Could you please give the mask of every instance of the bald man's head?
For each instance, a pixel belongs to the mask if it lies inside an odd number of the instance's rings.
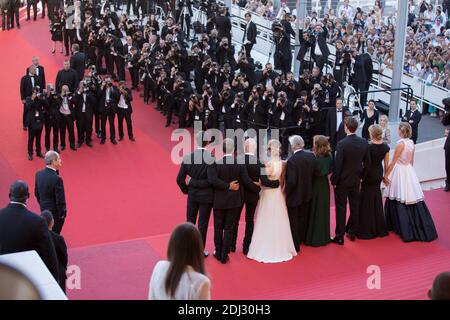
[[[436,276],[436,277],[433,282],[432,288],[429,290],[428,295],[431,300],[450,300],[450,272],[443,272]]]

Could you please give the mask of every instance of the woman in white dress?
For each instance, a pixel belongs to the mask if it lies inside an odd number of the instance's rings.
[[[399,136],[402,138],[398,141],[392,161],[386,171],[384,179],[387,186],[385,190],[386,194],[385,211],[386,223],[388,230],[392,230],[400,236],[404,242],[417,241],[431,241],[437,238],[437,232],[431,215],[424,201],[424,195],[421,188],[419,180],[413,167],[415,147],[414,142],[410,139],[412,132],[410,124],[406,122],[402,122],[399,126]]]
[[[259,262],[270,263],[276,263],[290,260],[298,254],[295,249],[291,232],[287,208],[284,195],[282,191],[284,184],[285,163],[280,159],[280,142],[276,140],[270,140],[268,146],[268,150],[271,155],[271,159],[266,165],[266,174],[270,180],[279,180],[281,185],[277,188],[268,188],[262,187],[254,230],[247,257]]]
[[[149,287],[149,300],[210,300],[210,281],[206,274],[204,263],[203,242],[199,231],[192,223],[185,223],[176,227],[171,236],[168,247],[168,261],[159,261],[154,267]]]

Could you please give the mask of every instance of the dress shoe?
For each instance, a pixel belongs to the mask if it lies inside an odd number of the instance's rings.
[[[209,252],[205,250],[204,252],[204,256],[206,259],[209,255]]]
[[[446,185],[444,189],[443,188],[444,192],[449,192],[450,190],[450,184],[446,183]]]
[[[236,253],[236,247],[232,247],[231,246],[230,251],[234,253],[235,251]]]
[[[77,148],[80,148],[83,144],[83,142],[79,142],[77,145]]]
[[[344,239],[340,237],[335,237],[330,241],[339,245],[344,245]]]
[[[350,241],[354,242],[356,238],[356,236],[354,232],[350,232],[346,234],[348,235],[347,236],[350,240]]]
[[[41,152],[39,152],[35,155],[40,158],[44,158],[44,157]]]
[[[213,256],[219,261],[221,261],[222,260],[220,256],[220,255],[217,254],[215,250]]]
[[[117,145],[118,144],[116,140],[114,139],[110,141],[112,142],[111,143],[115,145]]]
[[[59,149],[55,149],[53,150],[59,154],[60,152],[60,150]]]
[[[27,127],[23,127],[23,130],[26,131],[29,129]]]
[[[65,56],[69,56],[69,53],[66,53]]]
[[[129,140],[135,142],[135,138],[134,137],[130,137]]]
[[[31,160],[29,161],[33,160],[33,156],[32,155],[28,155],[28,160]]]
[[[103,144],[101,145],[105,144],[105,139],[102,139],[100,142],[100,144]]]
[[[249,248],[245,247],[243,249],[243,254],[246,255],[248,254]]]
[[[165,127],[169,127],[170,125],[170,123],[166,123],[165,126]]]
[[[61,146],[61,151],[63,151],[67,148],[65,146]]]
[[[123,141],[123,137],[119,137],[119,141]]]
[[[92,143],[90,142],[86,142],[86,145],[91,148],[93,147]]]
[[[74,151],[78,151],[77,150],[75,146],[71,146],[70,149]]]
[[[30,19],[30,17],[28,17],[27,16],[26,21],[29,21]]]
[[[101,133],[97,133],[97,138],[101,139]]]

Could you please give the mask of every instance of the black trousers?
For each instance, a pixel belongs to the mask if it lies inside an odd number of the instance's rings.
[[[115,57],[109,53],[106,53],[105,55],[107,66],[107,74],[114,78],[116,77],[114,70],[114,63]]]
[[[37,17],[37,2],[30,3],[32,2],[30,1],[28,1],[27,6],[27,19],[30,19],[30,13],[31,5],[33,8],[33,17],[35,21]]]
[[[253,43],[248,43],[244,45],[246,53],[246,57],[249,58],[251,57],[251,52],[253,45]]]
[[[93,115],[89,113],[84,112],[77,116],[76,124],[77,128],[78,139],[78,143],[84,143],[82,142],[90,143],[92,140],[92,134],[93,128],[92,130]]]
[[[23,127],[26,128],[27,126],[27,119],[28,109],[26,104],[24,104],[23,107],[23,113],[22,117]]]
[[[251,203],[245,202],[245,234],[243,242],[243,248],[248,249],[250,244],[254,228],[254,216],[256,211],[257,203]],[[233,233],[233,238],[231,248],[236,248],[237,239],[240,216],[243,209],[243,207],[241,207],[237,215],[235,225]]]
[[[358,231],[359,221],[359,213],[360,187],[359,185],[350,188],[349,187],[337,186],[334,191],[335,196],[336,216],[336,228],[335,233],[337,238],[343,238],[346,232],[356,233]],[[346,221],[347,197],[349,202],[350,208],[350,212],[349,223],[346,228]]]
[[[42,128],[40,129],[34,129],[30,126],[29,125],[28,132],[28,153],[29,155],[33,155],[33,146],[35,143],[36,153],[36,154],[40,154],[41,152],[41,140]]]
[[[64,44],[66,52],[66,54],[70,54],[71,50],[70,51],[71,46],[74,42],[75,34],[75,30],[69,30],[64,28],[63,34]]]
[[[52,231],[58,234],[60,234],[62,230],[65,220],[66,219],[56,216],[54,216],[54,225],[52,229]]]
[[[59,146],[59,129],[58,124],[56,121],[52,122],[53,121],[48,121],[44,123],[45,131],[45,146],[46,150],[50,150],[51,144],[51,133],[53,133],[53,140],[52,138],[53,146],[53,150],[57,150]]]
[[[202,237],[204,248],[206,245],[207,233],[212,206],[212,203],[201,203],[195,200],[188,196],[187,203],[187,222],[192,222],[195,226],[197,223],[197,216],[198,218],[198,228]]]
[[[99,111],[94,111],[94,119],[95,133],[97,134],[101,133],[101,113],[97,112]]]
[[[123,126],[123,120],[125,119],[127,127],[128,138],[132,138],[133,136],[132,121],[131,117],[131,113],[129,109],[126,109],[118,108],[117,114],[118,118],[118,126],[119,136],[121,139],[124,135]]]
[[[446,177],[446,183],[450,185],[450,149],[449,147],[446,151],[445,149],[445,159]]]
[[[294,207],[288,207],[288,212],[291,230],[292,235],[294,244],[296,250],[299,251],[300,247],[300,244],[306,240],[307,227],[309,222],[309,216],[310,202],[306,202],[301,205]]]
[[[356,92],[360,92],[367,91],[367,82],[359,82],[353,84]],[[366,93],[361,93],[360,96],[360,102],[362,107],[366,106],[368,94]]]
[[[239,213],[239,208],[233,208],[224,210],[218,209],[214,209],[214,240],[216,255],[223,259],[227,256],[230,251],[233,235],[234,226],[236,222],[236,217]]]
[[[41,0],[42,8],[42,17],[45,17],[45,8],[47,4],[47,12],[49,17],[50,17],[49,6],[48,8],[47,0]]]
[[[128,68],[130,75],[132,84],[132,88],[137,88],[139,84],[139,71],[137,67],[131,67],[133,68]]]
[[[326,57],[322,55],[318,56],[315,56],[315,62],[317,66],[320,70],[322,73],[322,70],[326,62]]]
[[[101,136],[102,140],[106,140],[106,123],[108,119],[110,131],[110,141],[115,140],[115,113],[111,111],[107,111],[101,114]]]
[[[133,14],[136,15],[137,15],[137,11],[136,0],[127,0],[127,7],[126,12],[127,10],[127,15],[130,15],[130,8],[132,5],[133,10]]]
[[[119,79],[119,81],[125,81],[125,67],[123,58],[122,58],[118,56],[114,56],[114,63],[116,67],[117,73],[117,75]]]
[[[69,142],[70,146],[74,148],[75,146],[75,139],[74,124],[74,120],[72,115],[65,115],[61,114],[60,117],[60,123],[59,123],[61,142],[61,146],[64,147],[66,146],[66,129],[68,132],[69,138]]]

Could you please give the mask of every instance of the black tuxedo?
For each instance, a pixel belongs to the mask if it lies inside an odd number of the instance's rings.
[[[232,242],[235,221],[243,202],[240,190],[235,191],[229,190],[229,184],[233,181],[238,181],[241,188],[246,188],[250,191],[256,193],[260,191],[259,187],[253,183],[252,179],[248,175],[247,168],[243,165],[237,164],[236,160],[233,156],[228,155],[217,161],[216,164],[208,167],[208,180],[215,189],[213,206],[214,208],[214,239],[216,254],[222,261],[226,261]]]
[[[412,134],[411,139],[415,144],[417,143],[418,135],[418,127],[421,120],[421,114],[419,110],[417,108],[413,113],[411,109],[410,109],[406,111],[404,116],[402,117],[402,121],[407,122],[411,125],[412,130]]]
[[[110,137],[111,141],[115,140],[115,123],[114,121],[117,110],[117,105],[119,101],[120,96],[118,91],[116,87],[112,86],[110,89],[110,99],[108,102],[106,98],[106,94],[107,88],[106,87],[99,91],[99,95],[98,100],[99,100],[98,107],[98,112],[100,113],[101,121],[101,136],[102,140],[106,140],[106,123],[108,119],[110,131]]]
[[[50,210],[54,217],[54,223],[53,231],[60,234],[67,214],[64,186],[63,181],[56,171],[49,168],[46,168],[37,172],[35,178],[35,195],[40,206],[41,211],[46,210]]]
[[[123,120],[125,119],[127,126],[127,131],[129,139],[133,138],[133,133],[131,115],[133,111],[132,108],[131,102],[133,99],[131,91],[129,89],[125,89],[126,93],[124,94],[123,95],[125,103],[127,107],[125,108],[117,107],[118,124],[119,138],[123,138],[124,134],[123,129]],[[120,100],[120,95],[119,97],[119,102]]]
[[[20,85],[20,90],[21,100],[25,102],[26,98],[31,96],[33,91],[33,87],[40,86],[42,90],[42,85],[40,81],[39,77],[27,74],[21,78]],[[27,122],[28,112],[26,103],[24,103],[23,113],[22,117],[23,127],[27,127]],[[34,81],[34,86],[33,83],[33,79]]]
[[[94,93],[88,91],[83,93],[77,92],[74,97],[75,115],[78,137],[78,143],[82,143],[86,141],[86,143],[90,143],[92,140],[92,127],[94,110],[96,106],[96,97]]]
[[[28,127],[28,153],[31,157],[33,154],[33,145],[35,141],[36,153],[37,155],[41,154],[41,136],[43,128],[44,122],[44,100],[36,98],[31,101],[31,97],[27,97],[26,102],[27,118],[26,123]]]
[[[348,109],[344,108],[343,107],[341,112],[338,112],[337,108],[333,107],[335,108],[330,108],[327,115],[326,122],[325,135],[329,137],[330,145],[333,152],[335,151],[337,143],[338,143],[340,134],[342,131],[344,127],[342,124],[344,123],[345,113]],[[337,126],[337,121],[338,113],[342,118],[341,127],[339,129]]]
[[[330,52],[327,43],[327,38],[328,32],[327,28],[324,28],[324,31],[319,34],[315,37],[313,37],[311,53],[313,58],[320,70],[322,70],[322,69],[327,62]],[[320,50],[322,54],[318,56],[315,52],[315,48],[316,44],[318,45]]]
[[[366,173],[366,169],[370,167],[370,155],[367,141],[353,134],[343,139],[337,144],[334,171],[331,177],[331,182],[335,189],[336,217],[336,236],[338,239],[343,237],[345,233],[347,196],[348,197],[350,206],[350,217],[351,225],[347,225],[347,231],[353,233],[358,232],[359,216],[359,208],[360,184]]]
[[[259,192],[255,192],[244,187],[240,188],[242,200],[242,205],[236,218],[236,219],[231,248],[235,248],[236,246],[240,215],[245,204],[246,209],[245,218],[246,225],[243,246],[244,252],[248,251],[251,242],[254,226],[254,217],[259,198]],[[271,188],[279,188],[279,180],[269,180],[267,176],[263,172],[265,166],[253,155],[247,154],[238,158],[238,163],[244,163],[249,176],[254,182],[258,182],[261,180],[262,185]]]
[[[78,83],[78,73],[73,69],[65,70],[63,69],[58,72],[55,82],[55,89],[58,94],[61,93],[61,89],[63,85],[67,85],[69,88],[69,90],[72,94],[76,91]]]
[[[58,266],[54,247],[47,225],[43,219],[34,213],[30,211],[23,205],[10,203],[7,207],[0,210],[0,255],[32,250],[36,251],[56,280],[58,279]]]
[[[198,228],[202,236],[204,247],[206,244],[207,232],[212,206],[214,194],[213,188],[208,180],[207,169],[208,171],[208,166],[214,164],[214,158],[209,152],[204,149],[198,149],[184,158],[177,176],[177,183],[182,192],[188,195],[187,202],[187,221],[196,224],[198,214]],[[185,181],[187,175],[191,178],[188,186]]]
[[[58,265],[59,275],[58,279],[57,279],[60,286],[63,291],[66,292],[66,281],[67,277],[66,274],[68,263],[68,259],[67,246],[63,237],[60,235],[50,230],[50,234],[55,248],[57,261]]]
[[[36,75],[39,79],[39,82],[42,89],[43,89],[46,87],[45,72],[44,67],[40,65],[38,65],[36,69]],[[27,68],[25,74],[28,75],[29,73],[29,68]]]
[[[77,75],[77,84],[84,78],[84,74],[86,63],[86,57],[85,53],[81,52],[76,52],[71,56],[70,61],[70,68],[76,71]]]
[[[246,54],[247,58],[251,56],[251,51],[254,44],[256,44],[257,29],[256,24],[252,21],[250,21],[244,30],[243,41],[242,41],[245,46]]]
[[[299,251],[300,247],[300,243],[306,241],[306,234],[309,218],[309,213],[310,203],[312,199],[312,191],[313,177],[316,166],[316,161],[314,155],[310,152],[301,150],[298,151],[288,159],[286,167],[286,187],[285,185],[286,200],[293,239],[296,250]]]
[[[216,16],[214,20],[216,27],[218,31],[218,38],[220,39],[224,38],[224,37],[228,39],[230,45],[231,41],[231,34],[232,26],[230,18],[226,16]]]

